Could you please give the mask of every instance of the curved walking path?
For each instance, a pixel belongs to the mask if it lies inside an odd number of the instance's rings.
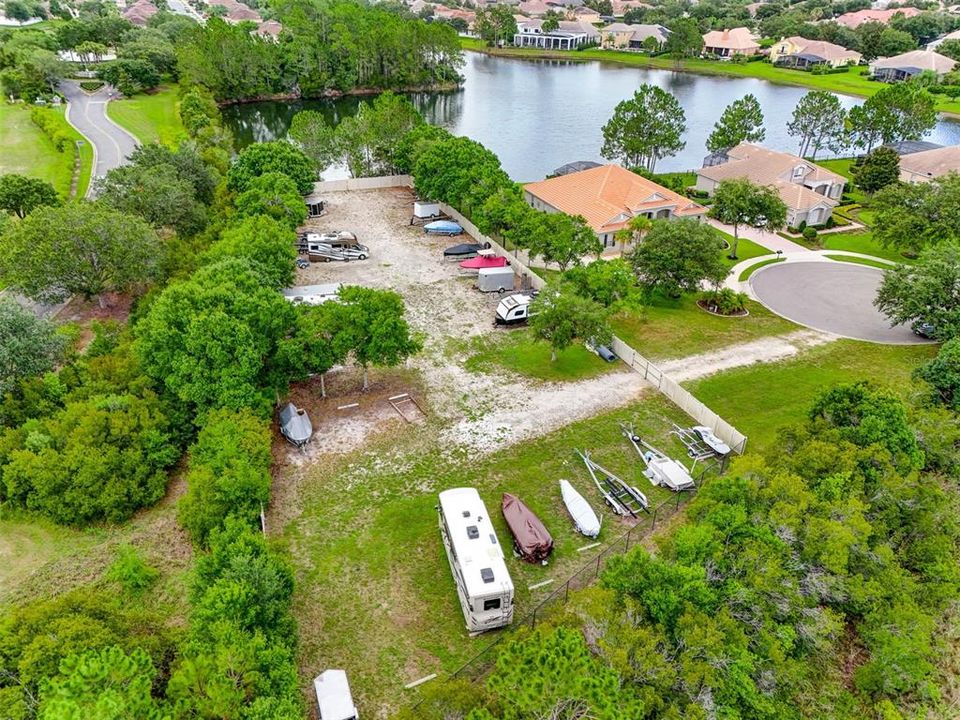
[[[104,176],[110,170],[120,166],[139,144],[136,138],[109,118],[106,111],[107,105],[117,92],[111,87],[106,85],[93,93],[88,93],[82,90],[76,81],[64,80],[60,85],[60,90],[67,99],[66,119],[90,144],[93,150],[94,156],[91,178],[87,193],[88,198],[93,196],[95,179]]]

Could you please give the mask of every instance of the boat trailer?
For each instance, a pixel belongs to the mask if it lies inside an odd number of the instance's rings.
[[[718,455],[716,450],[707,445],[692,428],[683,428],[673,423],[673,429],[670,434],[675,435],[686,448],[688,456],[695,461],[710,459]]]
[[[621,431],[634,448],[646,467],[644,474],[652,484],[662,486],[677,492],[696,487],[690,472],[683,464],[670,458],[664,453],[642,439],[632,428],[621,423]]]
[[[640,511],[648,511],[649,502],[644,494],[636,488],[629,485],[612,473],[593,461],[588,453],[574,450],[583,461],[595,484],[607,503],[617,515],[637,517]]]

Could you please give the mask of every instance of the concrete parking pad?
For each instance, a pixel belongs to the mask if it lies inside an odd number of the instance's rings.
[[[794,322],[848,338],[888,344],[918,344],[928,342],[914,334],[907,325],[891,326],[887,318],[872,305],[883,275],[882,271],[871,267],[848,263],[791,261],[769,265],[753,273],[749,280],[752,291],[758,299],[772,311]]]

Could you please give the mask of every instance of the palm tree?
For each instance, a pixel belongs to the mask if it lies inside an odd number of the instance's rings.
[[[638,215],[631,218],[626,227],[617,232],[616,239],[621,243],[621,257],[625,252],[625,247],[627,242],[633,242],[635,247],[641,241],[643,237],[652,227],[652,220],[644,215]]]

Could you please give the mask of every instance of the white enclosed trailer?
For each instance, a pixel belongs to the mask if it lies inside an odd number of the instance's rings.
[[[483,268],[479,269],[477,287],[482,292],[503,292],[507,290],[513,290],[515,282],[515,274],[513,269],[508,265],[504,267],[497,267]]]
[[[480,632],[508,625],[512,621],[514,588],[504,559],[504,555],[488,513],[476,489],[472,488],[456,488],[440,492],[439,497],[439,526],[459,597],[467,628],[471,632]]]
[[[314,681],[314,686],[317,698],[320,720],[358,720],[359,716],[353,701],[345,671],[338,669],[330,669],[317,676]]]

